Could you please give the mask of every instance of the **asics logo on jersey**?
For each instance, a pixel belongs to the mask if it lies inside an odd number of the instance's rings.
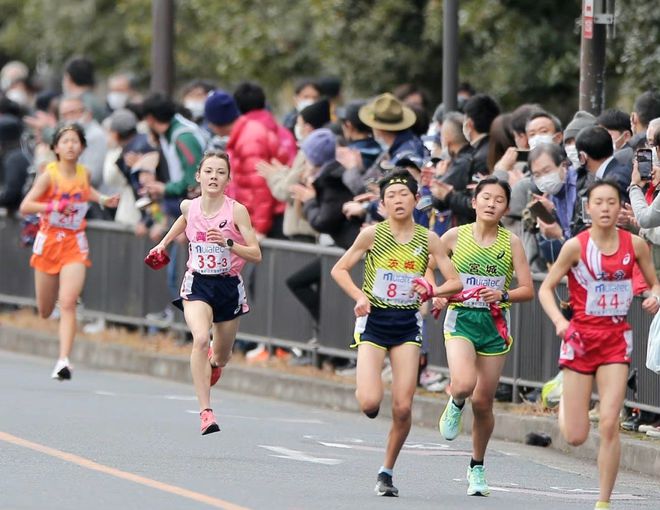
[[[227,220],[226,219],[221,222],[220,221],[219,228],[222,228],[226,226],[227,222]]]
[[[630,262],[631,258],[630,253],[626,253],[622,261],[622,264],[626,265]]]
[[[502,251],[495,257],[499,260],[503,258],[505,254],[505,251]]]

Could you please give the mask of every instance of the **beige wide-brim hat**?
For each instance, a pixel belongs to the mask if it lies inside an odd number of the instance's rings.
[[[359,109],[358,115],[361,121],[371,128],[380,129],[386,131],[402,131],[409,128],[415,124],[416,120],[416,115],[413,110],[407,107],[393,95],[389,93],[384,93]]]

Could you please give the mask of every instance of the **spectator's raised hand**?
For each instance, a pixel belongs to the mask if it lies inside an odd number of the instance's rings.
[[[641,176],[639,172],[637,160],[633,158],[633,162],[631,176],[631,184],[633,184],[641,187],[643,186],[643,182],[641,178]]]
[[[561,226],[556,222],[549,224],[544,222],[540,219],[537,218],[537,222],[540,231],[543,236],[547,239],[561,239],[563,236],[563,232]]]
[[[532,202],[539,202],[551,213],[554,211],[555,207],[551,200],[548,199],[545,195],[533,194],[532,197]]]
[[[435,168],[431,165],[424,165],[421,171],[420,181],[420,185],[423,186],[429,187],[433,180],[435,173]]]
[[[295,184],[289,187],[292,198],[299,201],[303,203],[316,197],[316,193],[315,189],[311,186],[307,186],[302,184]]]
[[[145,183],[144,188],[149,196],[153,199],[158,199],[163,197],[165,193],[165,184],[161,182],[157,181],[152,181],[154,182]]]
[[[448,195],[453,191],[454,187],[446,183],[434,180],[431,186],[431,192],[434,197],[440,200],[445,200]]]
[[[336,159],[344,168],[348,169],[355,168],[362,169],[363,165],[362,156],[358,150],[347,147],[336,147]]]
[[[628,203],[624,203],[619,213],[617,220],[617,225],[621,227],[627,227],[632,226],[639,227],[633,211],[632,206]]]
[[[495,163],[494,168],[498,170],[508,171],[509,172],[513,170],[518,156],[516,147],[508,147],[501,159]]]
[[[287,170],[287,167],[280,162],[276,159],[272,159],[270,163],[263,160],[258,162],[255,166],[255,168],[262,177],[266,179],[275,174]]]
[[[448,159],[444,159],[440,161],[435,165],[435,177],[438,178],[443,177],[446,173],[448,169],[451,162],[452,161]]]
[[[365,216],[366,211],[362,202],[355,201],[351,201],[343,204],[342,208],[342,212],[346,217],[347,219],[354,218],[360,218]]]

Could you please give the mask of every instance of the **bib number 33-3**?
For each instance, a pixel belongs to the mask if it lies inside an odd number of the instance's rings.
[[[230,260],[230,256],[224,248],[212,243],[192,243],[191,249],[192,269],[200,274],[209,275],[217,275],[229,272],[231,267]]]

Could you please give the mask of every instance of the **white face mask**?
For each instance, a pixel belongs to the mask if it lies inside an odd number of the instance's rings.
[[[471,141],[470,136],[469,130],[467,128],[467,122],[464,122],[462,127],[462,131],[465,138],[468,142],[468,143]]]
[[[541,135],[536,135],[528,139],[530,150],[535,148],[538,144],[550,144],[554,143],[553,135],[547,134],[539,134]]]
[[[295,137],[298,142],[302,142],[304,140],[305,136],[303,132],[303,129],[301,125],[301,124],[296,123],[294,127],[294,133]]]
[[[303,109],[312,104],[316,101],[309,99],[303,99],[296,101],[296,110],[300,113]]]
[[[109,92],[106,99],[108,105],[113,111],[124,108],[128,100],[128,94],[121,92]]]
[[[25,91],[17,89],[13,89],[6,92],[6,97],[12,101],[22,106],[27,105],[28,101],[28,97]]]
[[[185,101],[184,105],[191,113],[193,119],[198,119],[204,117],[204,111],[205,101]]]
[[[561,178],[559,171],[555,171],[537,178],[534,178],[534,182],[541,192],[548,193],[553,195],[559,193],[563,187],[564,183]]]
[[[579,168],[580,166],[579,157],[577,149],[575,145],[566,145],[564,148],[566,152],[568,158],[571,162],[574,168]]]

